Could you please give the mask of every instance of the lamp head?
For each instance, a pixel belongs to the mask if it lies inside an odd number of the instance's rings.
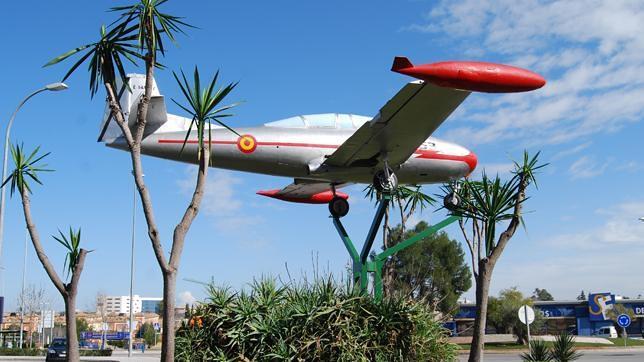
[[[55,82],[57,83],[52,83],[45,86],[45,89],[51,91],[60,91],[68,89],[68,87],[65,83],[59,82]]]

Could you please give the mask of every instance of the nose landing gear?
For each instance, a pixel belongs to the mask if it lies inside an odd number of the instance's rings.
[[[398,181],[397,177],[393,171],[388,167],[386,167],[382,170],[380,170],[375,173],[373,179],[373,185],[375,189],[379,192],[384,193],[390,193],[394,191],[398,186]]]

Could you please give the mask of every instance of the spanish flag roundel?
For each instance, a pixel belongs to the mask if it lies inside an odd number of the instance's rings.
[[[247,154],[254,152],[257,146],[257,144],[256,139],[251,135],[247,134],[239,137],[237,141],[237,146],[240,151]]]

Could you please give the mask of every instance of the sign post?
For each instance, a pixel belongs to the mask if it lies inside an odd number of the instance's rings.
[[[534,322],[535,318],[534,310],[528,305],[523,305],[525,306],[520,307],[518,311],[518,317],[522,323],[526,324],[527,330],[527,340],[528,344],[529,352],[531,352],[531,346],[530,329],[529,325]]]
[[[626,338],[626,329],[631,323],[631,318],[626,314],[620,314],[617,318],[617,322],[620,327],[622,327],[622,335],[624,342],[624,347],[628,346],[627,345]]]

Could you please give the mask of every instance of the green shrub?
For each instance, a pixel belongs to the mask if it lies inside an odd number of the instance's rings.
[[[80,356],[88,357],[89,356],[111,356],[112,354],[112,350],[110,349],[99,350],[89,349],[80,349]]]
[[[377,303],[369,296],[362,295],[347,288],[338,287],[332,278],[298,285],[278,286],[274,280],[267,279],[252,283],[249,291],[234,293],[228,288],[207,287],[209,296],[205,302],[186,312],[186,318],[177,333],[176,358],[181,361],[226,360],[277,361],[286,360],[327,361],[447,361],[455,359],[456,347],[446,341],[446,332],[425,305],[394,298]]]
[[[0,356],[45,356],[46,350],[39,349],[35,348],[25,348],[21,349],[17,348],[0,348]]]

